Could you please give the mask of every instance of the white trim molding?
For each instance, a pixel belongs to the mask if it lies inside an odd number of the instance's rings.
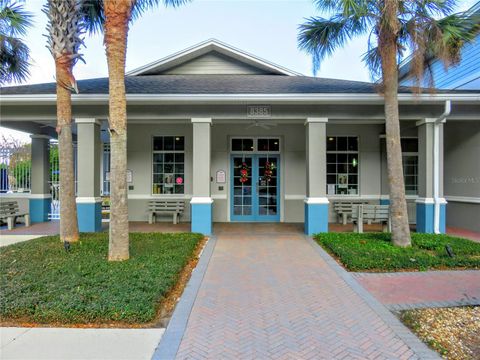
[[[434,204],[434,198],[417,198],[415,202],[417,203],[426,204]]]
[[[211,124],[212,123],[212,119],[210,118],[191,118],[191,122],[194,123],[207,123]]]
[[[94,124],[101,125],[101,121],[99,119],[93,118],[75,118],[75,123],[80,124],[85,124],[83,123],[90,124]]]
[[[451,202],[472,203],[475,204],[480,204],[480,197],[476,197],[458,196],[445,196],[446,200],[447,200]]]
[[[190,204],[209,204],[213,203],[213,199],[210,197],[195,197],[195,196],[191,198]]]
[[[305,121],[304,125],[306,125],[310,123],[326,123],[328,122],[328,118],[326,117],[308,117]]]
[[[95,203],[100,203],[102,202],[102,198],[100,197],[76,197],[76,202],[77,204],[81,204],[90,203],[88,204]]]
[[[306,197],[303,201],[307,204],[329,204],[329,199],[325,197]]]
[[[28,198],[33,199],[48,199],[52,197],[51,194],[30,194],[28,197]]]

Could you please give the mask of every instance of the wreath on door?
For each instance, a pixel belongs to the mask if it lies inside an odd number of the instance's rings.
[[[240,168],[240,181],[242,184],[248,181],[248,167],[246,163],[247,162],[243,162]]]
[[[273,172],[273,171],[275,168],[275,164],[268,161],[266,161],[265,166],[264,176],[264,180],[267,182],[270,182],[272,178]]]

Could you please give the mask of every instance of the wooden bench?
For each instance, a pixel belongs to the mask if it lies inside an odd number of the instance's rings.
[[[364,222],[373,223],[381,223],[383,226],[383,232],[391,231],[391,227],[390,212],[389,205],[358,205],[353,207],[352,218],[354,225],[354,231],[361,233],[363,233],[363,226]]]
[[[0,221],[5,222],[6,221],[8,226],[8,230],[12,230],[15,227],[17,218],[21,217],[25,218],[24,219],[25,226],[30,226],[30,218],[29,213],[20,213],[17,201],[2,201],[0,204]]]
[[[179,216],[184,212],[185,205],[185,201],[177,199],[160,199],[156,200],[149,200],[149,224],[156,223],[156,216],[162,214],[173,215],[173,224],[177,224]]]
[[[352,215],[353,207],[359,205],[364,205],[368,204],[368,201],[337,201],[339,202],[334,202],[334,211],[336,212],[337,216],[337,221],[339,222],[341,221],[343,225],[347,224],[348,217]]]

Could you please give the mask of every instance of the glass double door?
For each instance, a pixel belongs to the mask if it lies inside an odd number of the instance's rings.
[[[232,155],[231,164],[231,221],[278,222],[280,219],[280,200],[279,155],[271,155],[254,154],[250,155]]]

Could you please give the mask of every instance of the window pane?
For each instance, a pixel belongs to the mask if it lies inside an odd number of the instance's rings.
[[[279,152],[279,139],[269,139],[269,151]]]
[[[416,138],[402,138],[401,140],[401,144],[402,152],[418,152],[418,139]]]
[[[269,140],[267,139],[258,139],[257,143],[258,151],[268,151],[269,149]]]
[[[232,151],[241,151],[242,149],[242,139],[232,139]]]
[[[327,154],[327,163],[331,163],[335,164],[336,162],[336,154]]]
[[[242,144],[242,150],[245,151],[253,151],[253,139],[243,139]]]
[[[327,140],[327,151],[335,151],[336,149],[336,138],[334,137],[328,137]]]
[[[163,161],[163,154],[154,154],[153,158],[153,162],[156,163],[162,163]]]
[[[154,137],[154,141],[153,139],[154,145],[154,149],[155,151],[159,151],[163,150],[163,137]]]
[[[337,150],[340,151],[346,151],[348,150],[347,141],[347,137],[337,137]]]
[[[175,161],[177,163],[184,163],[184,153],[175,153],[175,157],[174,155]]]
[[[169,136],[170,137],[164,137],[164,149],[165,151],[174,150],[174,138]]]
[[[351,151],[358,151],[358,138],[356,137],[348,137],[348,150]]]
[[[174,144],[175,151],[183,151],[184,149],[184,138],[183,136],[181,137],[176,137],[175,140],[175,146]]]

